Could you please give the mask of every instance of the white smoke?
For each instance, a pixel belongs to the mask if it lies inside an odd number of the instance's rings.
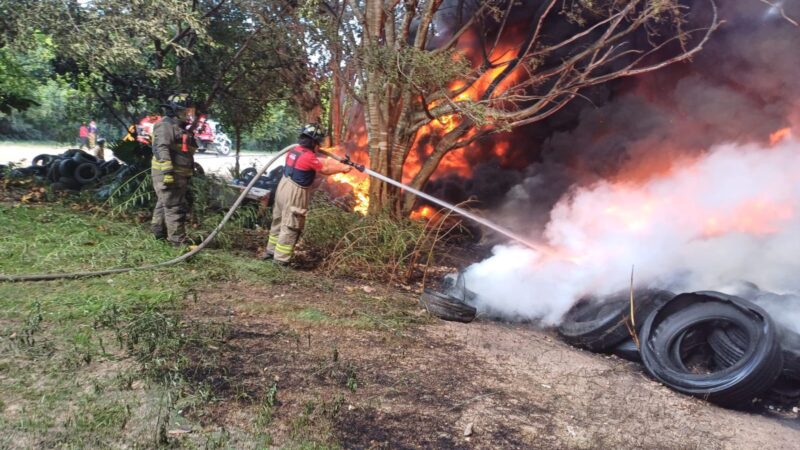
[[[789,139],[773,147],[721,145],[695,160],[642,184],[604,182],[571,192],[559,201],[553,209],[543,239],[569,258],[546,258],[533,251],[513,245],[501,245],[493,249],[493,256],[468,268],[465,273],[466,286],[477,294],[477,307],[481,313],[517,320],[538,320],[547,325],[556,324],[575,301],[587,294],[606,295],[628,288],[631,269],[635,265],[635,285],[669,289],[677,292],[699,290],[723,290],[742,279],[755,283],[760,289],[782,294],[800,292],[800,141]]]

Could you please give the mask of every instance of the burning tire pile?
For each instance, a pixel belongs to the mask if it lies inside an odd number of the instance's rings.
[[[9,177],[14,178],[24,178],[32,176],[40,181],[50,183],[54,190],[79,190],[85,186],[92,184],[103,176],[115,173],[121,168],[121,164],[116,160],[103,161],[84,151],[76,149],[71,149],[59,155],[53,155],[41,154],[32,159],[32,166],[10,170]]]
[[[750,405],[755,399],[769,396],[784,401],[800,401],[800,355],[795,344],[800,336],[777,323],[761,306],[742,298],[710,291],[674,295],[666,291],[644,290],[635,292],[632,304],[628,293],[602,299],[582,299],[568,313],[557,331],[565,341],[578,347],[597,352],[612,353],[627,359],[641,361],[650,375],[663,384],[681,393],[696,396],[725,407],[741,408]]]
[[[767,399],[773,403],[797,405],[800,400],[800,335],[775,319],[776,311],[771,315],[755,301],[711,291],[676,294],[665,290],[644,289],[633,292],[633,302],[629,291],[603,298],[588,297],[580,300],[568,311],[557,331],[564,341],[574,346],[594,352],[614,354],[625,359],[642,363],[652,377],[675,391],[701,398],[724,407],[744,408],[753,404],[758,399]],[[476,294],[466,289],[460,276],[455,285],[446,286],[444,293],[426,289],[419,301],[431,314],[448,321],[471,322],[476,316],[476,310],[472,305]]]

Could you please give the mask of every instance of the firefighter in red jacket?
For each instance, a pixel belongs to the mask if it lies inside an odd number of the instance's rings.
[[[187,192],[190,178],[193,174],[195,145],[193,136],[187,129],[191,112],[190,103],[185,95],[172,95],[165,106],[166,116],[153,125],[152,146],[153,155],[152,164],[152,178],[157,200],[151,224],[151,229],[157,239],[165,239],[177,247],[186,243],[185,227],[188,211]]]
[[[286,157],[283,176],[277,187],[273,211],[273,217],[267,249],[261,258],[265,260],[272,259],[280,265],[287,265],[291,258],[296,244],[304,227],[312,192],[311,187],[318,173],[328,175],[351,171],[351,167],[328,159],[329,164],[324,164],[318,158],[316,153],[325,136],[324,132],[319,125],[309,124],[302,129],[297,146],[290,150]]]

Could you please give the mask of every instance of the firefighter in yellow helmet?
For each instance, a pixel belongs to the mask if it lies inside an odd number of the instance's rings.
[[[298,139],[298,144],[288,152],[284,166],[283,176],[277,187],[273,209],[273,218],[266,250],[260,257],[265,260],[273,259],[278,265],[287,265],[291,258],[296,244],[304,227],[312,192],[311,187],[318,173],[324,175],[329,175],[350,171],[352,167],[330,160],[324,165],[316,155],[325,134],[319,125],[309,124],[304,126]]]
[[[187,130],[191,113],[190,103],[187,96],[180,94],[169,97],[167,104],[163,105],[165,109],[165,116],[154,125],[152,140],[153,157],[152,162],[152,178],[157,200],[151,223],[151,229],[157,239],[165,239],[177,247],[186,243],[186,235],[185,226],[188,212],[187,193],[190,178],[193,174],[195,145],[192,134]]]

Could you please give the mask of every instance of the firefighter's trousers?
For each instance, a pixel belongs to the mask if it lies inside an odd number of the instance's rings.
[[[189,178],[178,174],[174,174],[174,182],[167,186],[163,183],[164,175],[159,171],[154,170],[152,174],[154,187],[157,199],[151,223],[151,231],[159,238],[164,238],[176,245],[185,243],[186,237],[185,225],[187,220],[188,209],[187,194]]]
[[[283,177],[277,187],[273,211],[273,220],[271,225],[267,253],[273,254],[276,261],[287,262],[291,259],[296,244],[304,227],[306,216],[311,195],[311,189],[302,187],[287,177]]]

